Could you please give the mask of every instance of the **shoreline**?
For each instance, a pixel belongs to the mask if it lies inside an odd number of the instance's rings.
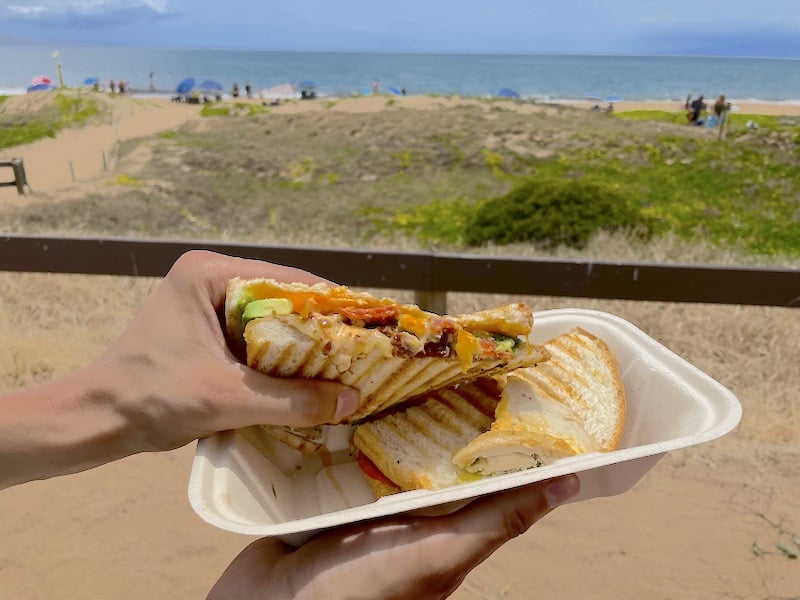
[[[755,98],[738,99],[730,96],[727,100],[732,104],[734,113],[779,116],[793,116],[800,115],[800,99],[770,100]],[[683,99],[668,100],[632,99],[615,103],[615,112],[624,112],[642,110],[650,110],[670,112],[683,112]],[[604,107],[608,104],[603,101],[590,100],[583,98],[523,98],[518,103],[537,105],[562,105],[588,109],[595,105]],[[401,96],[383,92],[377,97],[399,101],[425,99],[458,98],[465,100],[504,101],[509,99],[486,95],[473,96],[454,94],[416,94]],[[276,100],[291,101],[300,100],[299,95],[292,97],[270,94],[265,90],[260,90],[251,98],[234,98],[227,92],[223,94],[221,102],[256,102]],[[171,102],[176,93],[159,90],[152,92],[135,90],[127,96],[134,99],[162,102]],[[374,98],[372,95],[355,93],[349,95],[321,93],[316,100],[325,101],[342,101]],[[0,96],[23,96],[28,94],[24,88],[0,88]],[[66,91],[79,91],[92,92],[91,88],[77,88],[67,87]],[[710,107],[713,103],[713,98],[708,97],[707,103]]]

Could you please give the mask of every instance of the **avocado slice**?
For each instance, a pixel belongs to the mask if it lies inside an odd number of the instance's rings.
[[[251,301],[246,305],[242,314],[242,321],[243,325],[254,319],[275,315],[285,315],[294,312],[293,306],[290,300],[283,298],[269,298]]]

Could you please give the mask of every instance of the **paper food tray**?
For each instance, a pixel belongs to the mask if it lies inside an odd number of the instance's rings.
[[[714,440],[735,428],[741,417],[741,405],[730,391],[625,320],[603,312],[580,309],[558,309],[535,313],[532,341],[541,344],[579,325],[607,343],[618,359],[627,398],[627,417],[620,445],[616,451],[562,458],[547,466],[487,478],[435,491],[419,490],[392,495],[376,501],[347,447],[352,426],[344,425],[325,428],[327,455],[305,458],[256,428],[221,433],[198,441],[188,487],[189,502],[200,517],[212,525],[236,533],[261,536],[275,536],[296,545],[321,530],[351,522],[455,503],[474,497],[569,473],[577,473],[581,481],[581,492],[574,501],[618,494],[630,489],[666,452]]]

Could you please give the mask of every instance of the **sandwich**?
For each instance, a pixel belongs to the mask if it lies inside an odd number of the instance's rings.
[[[527,341],[534,321],[531,309],[523,303],[513,303],[470,314],[443,316],[423,310],[418,306],[351,290],[347,287],[318,284],[282,283],[268,279],[246,280],[235,278],[228,283],[225,308],[226,329],[233,350],[239,353],[249,366],[271,376],[314,378],[338,382],[359,389],[361,400],[356,412],[339,422],[356,422],[427,392],[486,375],[500,374],[521,367],[532,366],[547,359],[546,350]],[[299,432],[283,430],[289,439]]]
[[[411,489],[437,489],[476,479],[453,462],[453,454],[490,428],[502,391],[500,381],[491,377],[482,377],[477,379],[428,393],[411,406],[399,409],[356,426],[351,439],[351,451],[376,497]]]
[[[616,359],[603,340],[580,328],[576,328],[544,344],[550,358],[534,367],[522,367],[503,375],[473,381],[425,395],[420,403],[385,417],[368,420],[355,428],[351,444],[361,469],[376,495],[414,489],[437,489],[487,476],[542,466],[564,457],[593,452],[606,452],[615,449],[620,442],[626,413],[625,393]]]

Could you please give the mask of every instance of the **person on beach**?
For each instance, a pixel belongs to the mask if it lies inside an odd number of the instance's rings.
[[[248,99],[252,98],[252,87],[249,81],[247,81],[245,85],[245,90],[246,96]]]
[[[725,95],[720,95],[714,104],[713,108],[714,114],[718,122],[720,123],[724,122],[725,117],[731,106],[730,102],[727,102]]]
[[[137,453],[171,450],[218,431],[260,424],[311,426],[342,418],[356,410],[359,393],[338,383],[313,380],[270,378],[238,362],[226,344],[221,322],[227,280],[235,276],[311,284],[325,280],[299,269],[194,250],[180,257],[115,342],[88,366],[46,383],[0,395],[0,490],[14,485],[82,471]],[[208,600],[278,598],[296,599],[365,597],[407,599],[448,597],[460,584],[468,572],[509,540],[523,533],[535,522],[579,492],[577,476],[568,475],[474,500],[460,509],[443,516],[395,516],[348,525],[325,532],[294,549],[271,537],[253,542],[233,560],[210,591]]]
[[[232,87],[232,97],[234,98],[238,98],[240,93],[238,83],[235,82]]]
[[[372,87],[371,90],[373,95],[377,95],[380,93],[380,89],[379,82],[376,78],[372,83]]]
[[[702,125],[703,121],[702,116],[703,112],[706,108],[706,104],[704,102],[704,96],[701,95],[691,102],[689,116],[689,123],[695,125]]]
[[[116,92],[116,85],[114,80],[110,80],[109,83],[109,87],[111,94],[115,94]]]

